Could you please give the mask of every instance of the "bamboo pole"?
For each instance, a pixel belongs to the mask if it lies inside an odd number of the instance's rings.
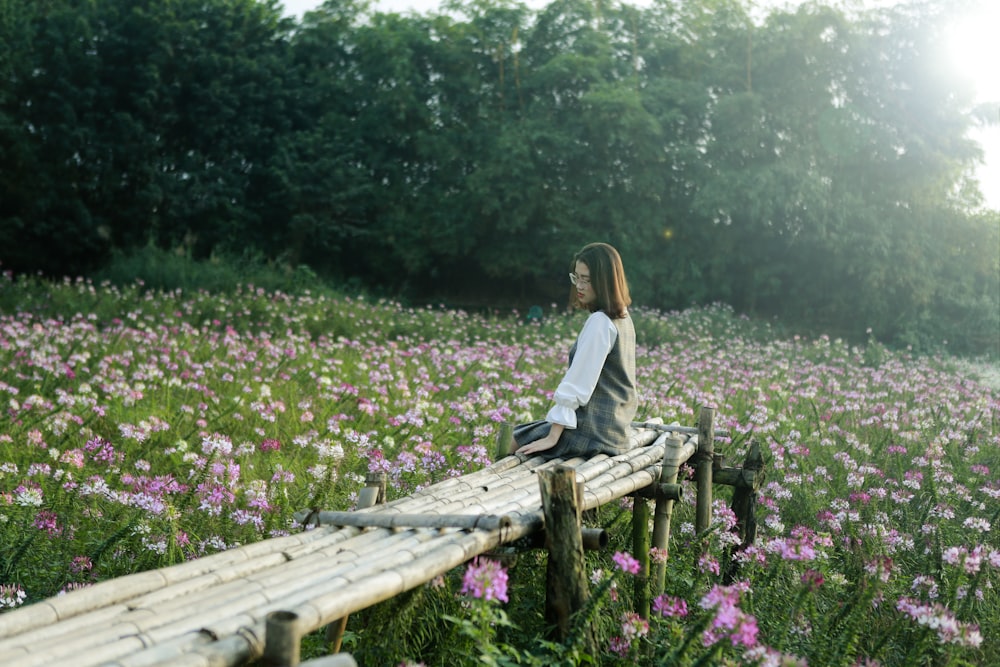
[[[4,622],[0,626],[0,638],[11,637],[33,629],[47,627],[82,614],[108,607],[143,594],[159,590],[178,582],[204,575],[220,565],[250,560],[262,554],[279,553],[286,547],[305,543],[323,536],[322,534],[299,533],[299,534],[266,540],[164,568],[123,576],[13,610],[3,615]]]
[[[712,513],[712,477],[714,461],[714,440],[712,436],[714,429],[714,408],[702,405],[699,417],[698,450],[696,456],[695,476],[697,487],[696,522],[695,528],[698,535],[709,529]]]
[[[272,667],[298,667],[300,660],[300,643],[301,633],[298,627],[298,616],[294,612],[286,611],[275,611],[268,614],[266,618],[265,644],[263,659],[263,664]]]
[[[633,497],[632,526],[632,547],[633,553],[640,566],[639,572],[633,577],[633,589],[634,609],[637,614],[644,619],[648,619],[650,608],[649,585],[650,562],[649,525],[650,515],[648,502],[644,498],[638,497]]]
[[[701,434],[700,427],[689,427],[677,425],[676,423],[667,425],[651,422],[631,422],[632,428],[642,428],[659,431],[672,433],[695,434]],[[724,429],[714,429],[714,436],[725,436],[729,435],[729,431]]]
[[[509,422],[502,422],[498,431],[496,442],[496,453],[495,458],[499,460],[509,456],[512,452],[514,445],[513,433],[514,425]]]
[[[262,618],[269,612],[311,597],[326,590],[333,591],[343,585],[345,575],[360,581],[372,573],[378,577],[380,567],[393,568],[409,562],[414,554],[421,555],[421,551],[412,549],[399,549],[390,561],[375,565],[359,564],[353,560],[343,562],[341,576],[325,582],[323,577],[316,577],[316,581],[292,580],[263,588],[239,599],[229,600],[224,604],[206,608],[206,603],[191,605],[199,610],[180,619],[171,618],[169,623],[150,628],[141,638],[147,645],[154,646],[182,636],[189,643],[198,643],[197,631],[203,628],[212,636],[225,636],[238,631],[241,626],[252,624],[255,618]],[[34,656],[38,660],[29,664],[48,666],[50,657],[64,655],[66,650],[50,651]],[[123,640],[98,646],[92,650],[101,651],[105,656],[111,656],[115,646],[123,648]],[[223,622],[216,622],[219,617],[230,619]],[[109,629],[109,634],[117,636],[115,629]],[[435,547],[431,546],[423,550],[432,552]],[[256,610],[249,613],[240,613],[246,609]]]
[[[674,501],[664,496],[656,499],[653,524],[652,546],[660,552],[662,557],[656,564],[652,581],[653,595],[657,596],[663,592],[665,585],[666,559],[669,554],[669,548],[670,526]],[[665,484],[676,485],[680,462],[680,451],[684,444],[681,438],[677,436],[667,437],[659,481]]]
[[[362,528],[457,528],[469,530],[475,529],[494,530],[510,526],[511,519],[507,516],[464,514],[377,514],[373,513],[363,514],[348,512],[330,512],[312,513],[311,521],[318,521],[318,525],[352,526]],[[297,520],[307,510],[294,514]]]
[[[386,501],[386,487],[387,479],[385,473],[378,473],[376,477],[371,474],[367,477],[368,486],[365,490],[375,487],[378,491],[374,494],[362,495],[359,501],[359,508],[364,509]],[[329,651],[334,654],[339,652],[346,629],[349,616],[345,615],[326,627],[326,639],[329,646]],[[321,517],[316,521],[322,521]]]
[[[310,582],[297,578],[314,572],[324,561],[323,554],[315,554],[299,563],[289,564],[283,571],[270,574],[265,572],[219,587],[212,598],[174,599],[154,609],[143,609],[132,612],[111,627],[90,631],[75,641],[46,646],[38,653],[42,661],[65,654],[70,651],[77,651],[104,642],[107,636],[114,638],[140,634],[152,643],[166,640],[173,636],[194,631],[211,624],[214,619],[277,599],[288,592],[303,589],[310,590]],[[366,567],[377,567],[379,563],[369,561],[362,567],[356,563],[357,554],[344,554],[340,556],[344,569],[364,572]],[[405,535],[389,539],[399,542]],[[271,576],[270,581],[263,577]]]
[[[582,527],[581,532],[582,544],[584,551],[597,551],[605,548],[609,542],[609,535],[605,529],[586,527]],[[548,540],[547,532],[543,529],[531,534],[527,542],[531,548],[545,548]]]
[[[326,582],[300,582],[296,584],[289,582],[268,589],[273,601],[250,608],[249,613],[231,617],[223,622],[211,623],[211,613],[206,617],[209,622],[203,625],[203,632],[213,636],[228,636],[246,629],[272,611],[284,609],[323,592],[328,589],[332,591],[343,585],[343,577],[336,581]],[[414,552],[402,550],[394,562],[389,562],[382,564],[389,568],[408,562]],[[181,640],[190,640],[193,635],[185,632],[183,627],[174,627],[170,632]],[[355,573],[361,568],[354,563],[346,562],[341,569],[346,573]],[[166,656],[159,654],[155,662],[146,662],[143,664],[160,664]],[[175,648],[174,653],[179,652],[183,647]],[[377,575],[379,571],[369,569]],[[358,578],[363,582],[365,576]]]

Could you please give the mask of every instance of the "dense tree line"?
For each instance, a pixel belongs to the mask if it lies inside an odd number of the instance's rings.
[[[864,14],[814,3],[753,20],[746,0],[659,0],[647,8],[593,0],[555,0],[538,11],[511,0],[455,0],[446,14],[372,13],[363,0],[332,0],[300,21],[284,18],[276,0],[0,0],[0,269],[61,275],[93,272],[112,256],[151,244],[200,256],[241,251],[412,297],[471,303],[499,299],[527,303],[561,298],[568,254],[588,240],[607,240],[623,251],[638,302],[666,309],[722,300],[741,310],[857,337],[871,326],[882,340],[919,343],[944,337],[969,350],[995,348],[1000,319],[1000,215],[984,210],[971,172],[981,151],[966,135],[975,118],[970,84],[940,66],[941,16],[956,3],[930,0]]]

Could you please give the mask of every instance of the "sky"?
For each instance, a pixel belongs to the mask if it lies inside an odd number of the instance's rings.
[[[950,30],[950,39],[945,51],[955,62],[958,68],[973,78],[979,91],[979,99],[1000,104],[1000,77],[995,64],[1000,61],[1000,41],[994,32],[1000,24],[1000,0],[980,0],[979,9],[970,15],[955,21]],[[996,123],[990,127],[975,129],[971,136],[980,143],[985,153],[985,163],[978,168],[977,175],[987,208],[1000,211],[1000,106]],[[404,13],[408,11],[423,13],[439,9],[440,0],[373,0],[375,10]],[[303,13],[319,6],[323,0],[283,0],[286,14],[300,17]],[[799,4],[799,0],[758,0],[757,6],[781,7]],[[899,0],[857,0],[858,4],[869,6],[884,6],[893,4]],[[546,0],[525,0],[529,6],[543,6]],[[634,4],[643,5],[643,0],[634,0]]]

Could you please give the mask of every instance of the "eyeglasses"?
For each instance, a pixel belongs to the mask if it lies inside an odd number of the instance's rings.
[[[580,276],[574,272],[569,274],[569,278],[571,283],[575,286],[580,287],[587,286],[591,284],[591,280],[590,276]]]

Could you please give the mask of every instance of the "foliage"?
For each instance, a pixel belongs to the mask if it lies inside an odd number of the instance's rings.
[[[664,311],[721,302],[755,317],[780,318],[806,335],[829,333],[861,344],[869,328],[891,346],[1000,355],[995,334],[1000,320],[1000,215],[981,209],[976,185],[967,178],[981,151],[966,135],[979,116],[966,80],[942,69],[934,48],[956,3],[936,0],[865,12],[811,2],[754,19],[746,0],[661,1],[647,6],[557,0],[536,10],[508,0],[454,1],[439,15],[379,13],[362,1],[327,3],[298,21],[283,18],[276,0],[135,0],[3,2],[0,6],[0,257],[4,269],[53,277],[115,275],[150,248],[183,249],[194,258],[248,257],[333,279],[413,301],[527,306],[562,300],[569,254],[591,239],[607,240],[622,250],[637,301]]]

